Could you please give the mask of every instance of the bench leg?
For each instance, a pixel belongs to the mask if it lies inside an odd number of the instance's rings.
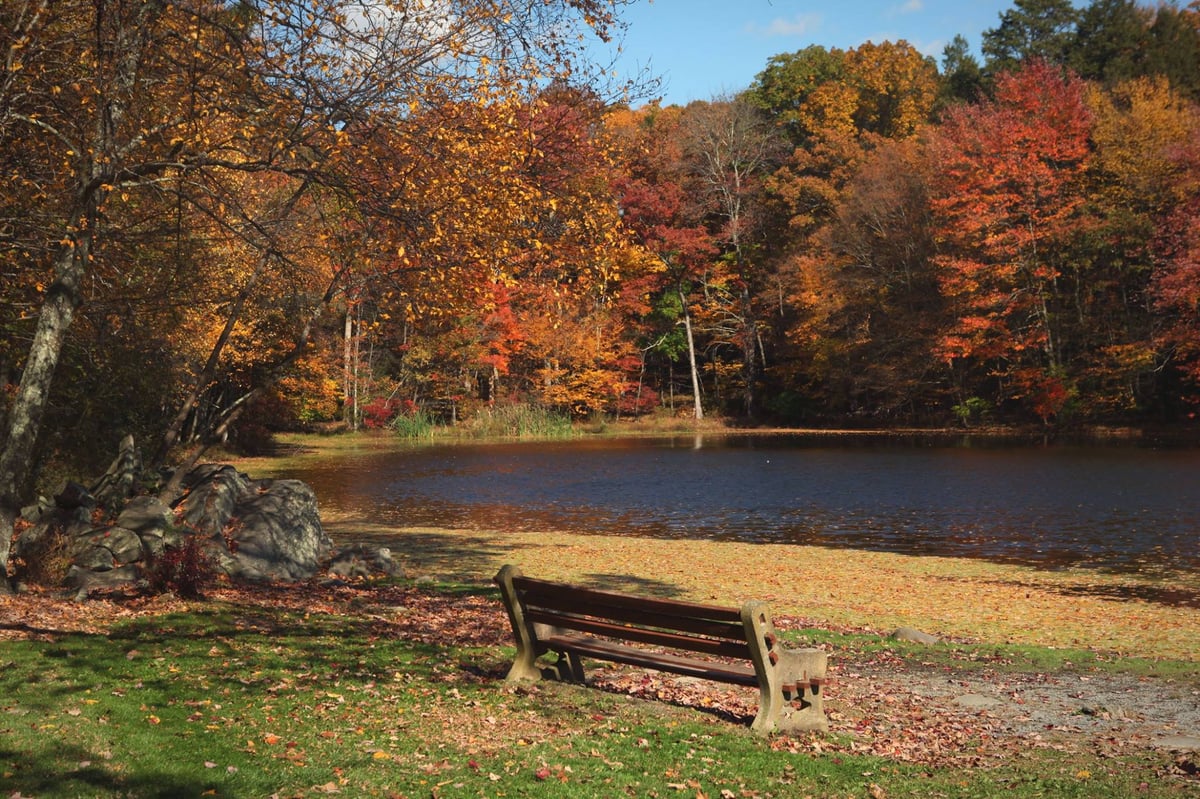
[[[542,673],[535,663],[540,653],[535,632],[524,616],[524,610],[513,584],[513,579],[521,576],[520,570],[510,565],[504,565],[497,574],[494,579],[500,590],[513,632],[517,651],[512,665],[506,677],[506,681],[536,681],[541,679]]]
[[[577,653],[569,652],[559,652],[557,660],[548,667],[542,670],[542,675],[547,678],[567,682],[574,682],[581,683],[585,682],[585,675],[581,659]]]
[[[743,606],[741,614],[760,689],[759,710],[751,725],[753,732],[764,735],[774,732],[815,731],[826,731],[828,727],[820,695],[809,686],[813,679],[822,679],[825,674],[827,654],[817,649],[793,650],[779,645],[766,603],[750,601]],[[785,686],[797,686],[799,707],[791,702]]]
[[[827,653],[818,649],[788,649],[779,647],[780,659],[778,665],[781,671],[783,685],[796,685],[795,695],[785,695],[786,701],[777,720],[776,729],[783,732],[817,731],[828,732],[828,722],[824,711],[820,683],[813,685],[813,680],[823,681],[826,673]]]

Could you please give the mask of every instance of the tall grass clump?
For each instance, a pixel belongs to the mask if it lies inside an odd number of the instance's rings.
[[[495,406],[476,415],[471,426],[472,435],[482,438],[522,438],[559,439],[572,437],[575,433],[570,416],[550,409],[524,403],[516,403]]]
[[[433,438],[438,426],[430,413],[422,409],[418,408],[408,413],[402,413],[396,416],[390,423],[390,427],[399,437],[409,439],[429,439]]]

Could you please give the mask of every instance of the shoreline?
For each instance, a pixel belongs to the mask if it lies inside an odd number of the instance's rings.
[[[776,613],[788,613],[815,624],[868,628],[885,634],[898,626],[911,626],[939,636],[989,642],[1072,647],[1144,657],[1200,662],[1200,574],[1190,571],[1115,573],[1086,569],[1053,570],[981,560],[799,545],[620,537],[557,531],[506,530],[499,519],[492,530],[427,528],[385,524],[359,514],[340,516],[322,512],[322,522],[337,546],[359,543],[390,547],[411,578],[487,585],[500,566],[511,561],[533,576],[726,604],[752,598],[770,601]],[[368,433],[355,435],[288,434],[280,437],[281,455],[230,459],[237,467],[258,477],[270,477],[298,461],[402,446],[395,436]],[[737,430],[699,431],[737,435]]]
[[[1080,649],[1144,658],[1200,662],[1200,608],[1155,601],[1163,592],[1200,593],[1200,577],[1187,573],[1155,578],[1081,571],[1052,571],[966,559],[792,545],[670,539],[644,539],[547,531],[458,530],[380,525],[362,519],[334,517],[322,523],[337,544],[363,543],[390,547],[412,579],[488,585],[501,564],[514,563],[531,576],[715,604],[738,604],[751,598],[770,602],[774,613],[796,616],[803,625],[857,628],[886,634],[900,626],[914,627],[942,638]]]

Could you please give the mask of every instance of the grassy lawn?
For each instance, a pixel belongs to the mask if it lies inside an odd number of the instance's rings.
[[[1170,701],[1200,718],[1200,576],[1190,573],[1123,575],[1089,571],[1048,571],[969,560],[731,542],[654,540],[567,534],[561,531],[453,530],[386,527],[365,516],[324,517],[334,541],[388,545],[405,566],[407,578],[393,583],[214,588],[205,602],[119,594],[79,604],[45,594],[0,598],[0,799],[67,797],[421,797],[618,796],[740,799],[744,797],[1200,797],[1197,756],[1154,747],[1149,730]],[[759,739],[747,730],[757,692],[626,669],[595,668],[593,686],[504,684],[512,638],[490,576],[507,561],[535,576],[732,606],[750,598],[769,600],[787,640],[828,648],[834,681],[826,695],[831,733]],[[1079,714],[1031,728],[1007,723],[1045,685],[1071,696],[1076,687],[1112,685],[1131,689],[1137,734],[1108,733],[1098,717],[1126,709],[1078,706]],[[929,693],[949,686],[962,693],[1011,692],[1014,704],[975,712]],[[944,642],[928,647],[887,640],[887,631],[904,624],[937,634]],[[338,457],[338,449],[393,445],[362,437],[328,439],[317,457]],[[240,462],[253,476],[268,476],[280,461]]]
[[[81,607],[46,598],[4,599],[6,640],[0,644],[0,795],[8,797],[290,797],[323,795],[409,797],[599,796],[764,797],[1179,796],[1200,794],[1195,780],[1173,770],[1171,754],[1141,749],[1117,751],[998,742],[955,730],[952,750],[931,758],[887,758],[861,753],[852,734],[757,739],[746,728],[747,699],[710,683],[692,688],[694,703],[675,701],[670,692],[608,690],[553,684],[512,687],[502,681],[512,648],[495,593],[477,586],[389,585],[249,589],[220,588],[204,603],[117,597]],[[981,650],[956,644],[927,650],[882,644],[893,657],[941,658],[945,665],[978,659]],[[869,656],[881,650],[870,636],[826,630],[792,633]],[[1023,667],[1056,668],[1058,653],[1014,646],[1004,658]],[[79,613],[92,614],[92,622],[71,624]]]

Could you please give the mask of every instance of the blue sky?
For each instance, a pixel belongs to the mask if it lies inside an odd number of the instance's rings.
[[[957,34],[964,35],[977,55],[983,31],[997,26],[1002,12],[1014,6],[1010,0],[655,0],[642,0],[624,9],[622,17],[629,25],[617,63],[622,78],[632,77],[643,65],[664,78],[664,104],[706,100],[746,88],[774,54],[794,52],[814,44],[831,48],[848,49],[864,43],[905,40],[922,52],[940,61],[943,48]]]

